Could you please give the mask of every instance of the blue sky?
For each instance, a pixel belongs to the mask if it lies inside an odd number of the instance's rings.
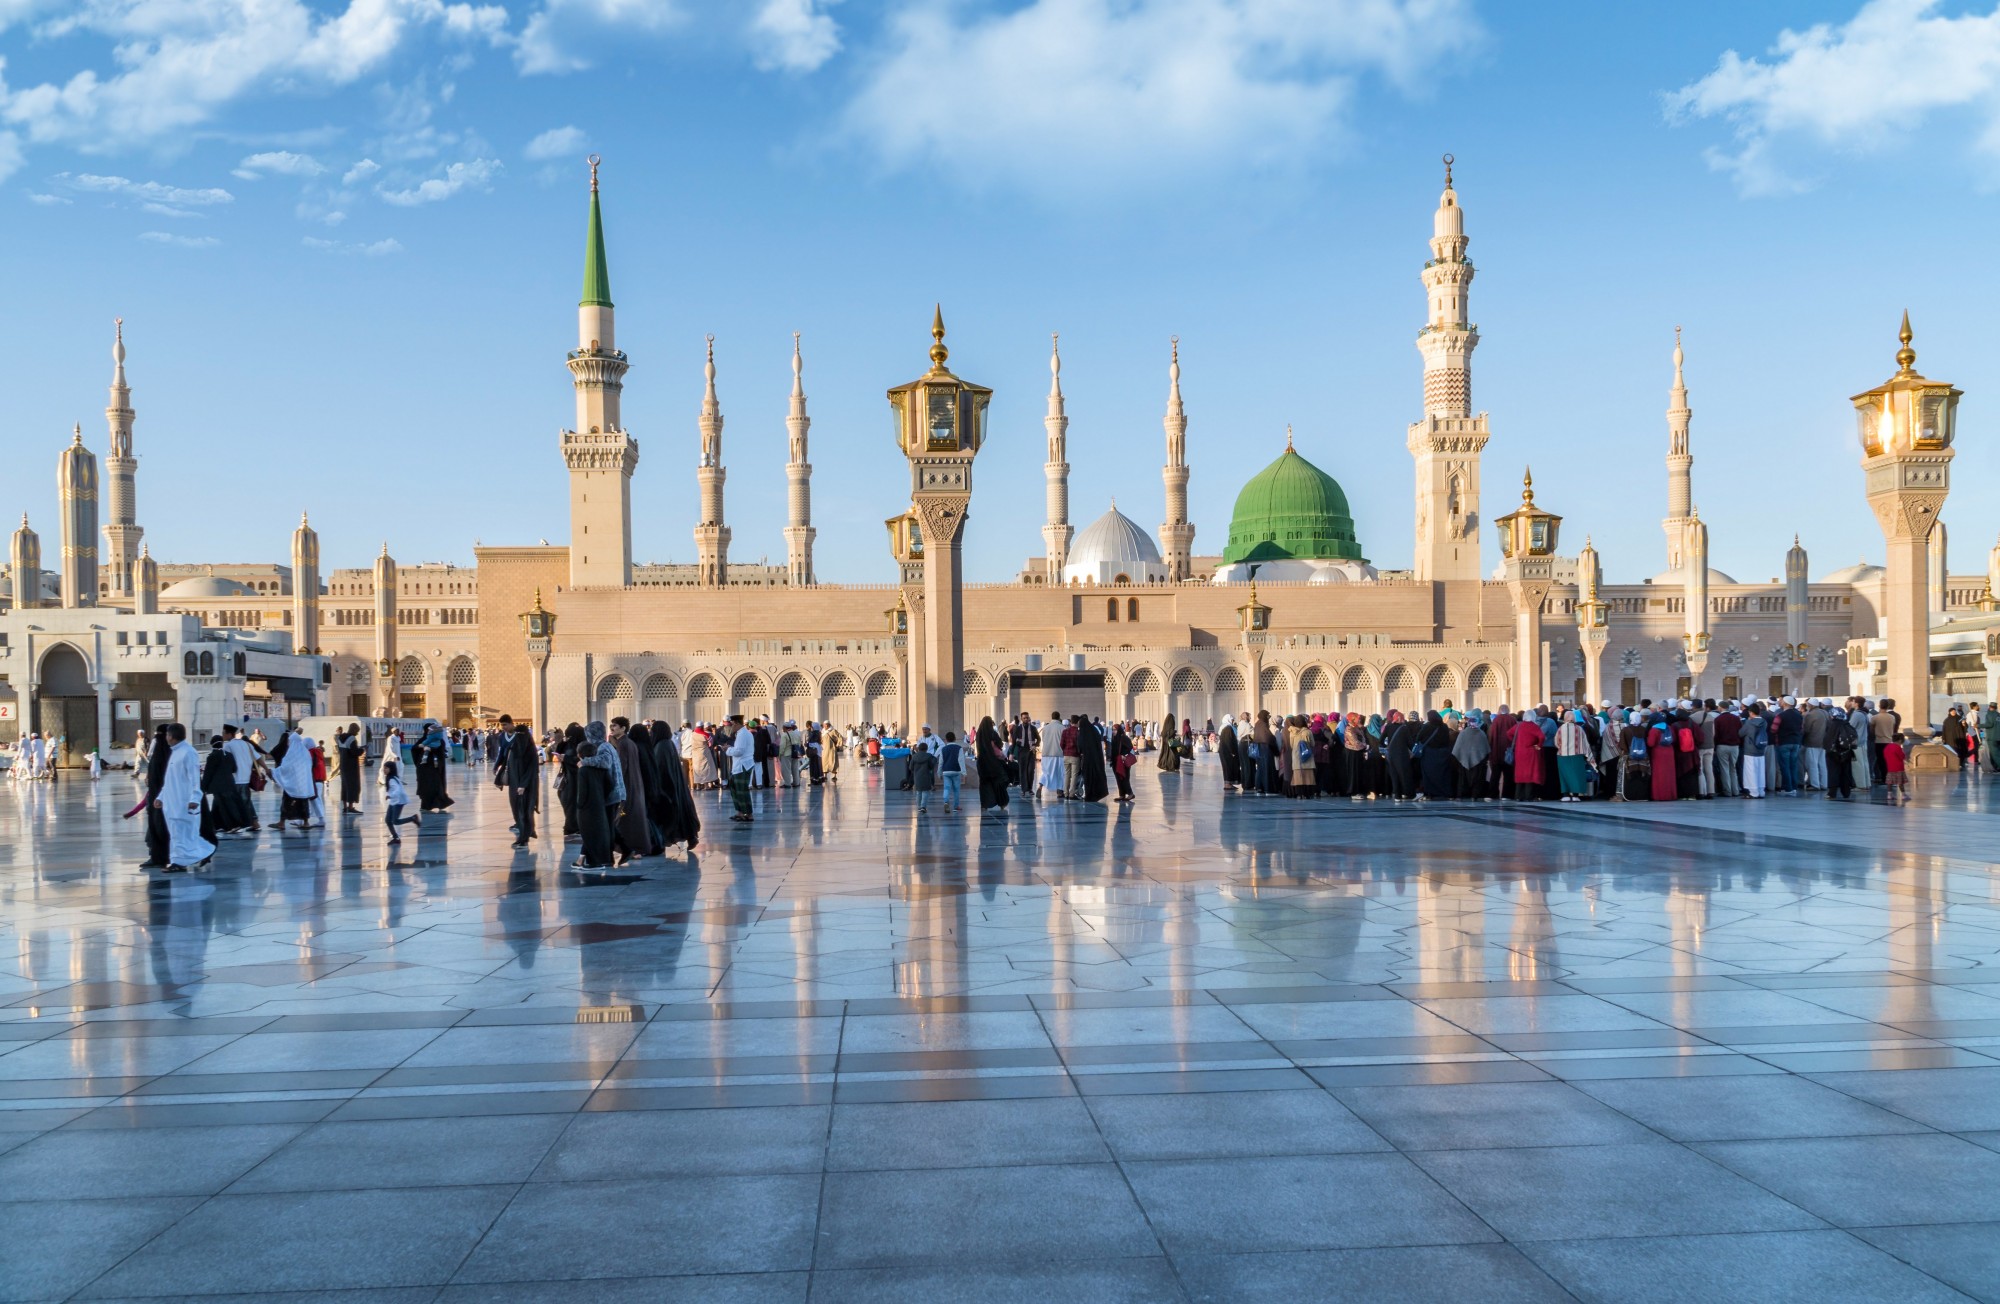
[[[691,561],[703,334],[716,334],[734,559],[781,558],[790,332],[803,331],[823,579],[893,579],[881,523],[908,499],[882,392],[923,370],[931,303],[944,302],[955,370],[998,391],[968,528],[968,573],[1002,580],[1039,548],[1049,332],[1062,332],[1073,518],[1081,528],[1110,502],[1157,528],[1168,337],[1181,336],[1197,552],[1220,549],[1236,489],[1296,432],[1299,449],[1342,482],[1373,561],[1408,565],[1412,509],[1405,427],[1420,411],[1421,268],[1445,150],[1453,152],[1476,264],[1474,405],[1491,413],[1486,515],[1508,511],[1524,463],[1575,547],[1592,534],[1614,581],[1663,568],[1665,418],[1674,325],[1685,327],[1698,501],[1717,566],[1746,580],[1775,577],[1796,531],[1823,572],[1882,551],[1863,500],[1849,397],[1890,374],[1898,313],[1911,309],[1922,370],[1966,388],[1950,524],[1955,570],[1979,571],[1999,523],[1988,394],[1993,184],[2000,178],[2000,16],[1991,5],[1892,0],[1658,6],[1439,0],[534,0],[500,6],[422,0],[0,0],[1,442],[10,471],[0,505],[54,534],[54,458],[76,420],[101,454],[112,316],[126,317],[147,539],[163,561],[278,558],[301,508],[311,511],[329,566],[365,564],[386,537],[400,558],[470,560],[473,544],[565,539],[567,503],[555,438],[573,411],[562,353],[574,343],[589,151],[600,152],[620,342],[632,359],[624,415],[643,448],[634,493],[638,559]]]

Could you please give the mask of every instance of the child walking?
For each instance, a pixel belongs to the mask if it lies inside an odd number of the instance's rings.
[[[409,801],[409,795],[400,777],[398,755],[399,749],[392,737],[384,750],[379,779],[383,791],[386,810],[385,823],[389,829],[389,843],[400,843],[399,826],[404,824],[421,825],[421,813],[404,819],[402,813]]]

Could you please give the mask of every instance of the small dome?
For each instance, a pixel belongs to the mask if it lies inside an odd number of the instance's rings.
[[[163,589],[159,595],[162,600],[175,599],[209,599],[247,597],[255,596],[254,591],[241,582],[213,575],[203,575],[181,580]]]
[[[1886,573],[1883,567],[1863,562],[1833,572],[1822,577],[1819,583],[1840,584],[1855,584],[1875,581]]]
[[[1345,495],[1338,483],[1288,446],[1284,452],[1244,486],[1237,498],[1223,555],[1224,563],[1272,561],[1286,559],[1364,562]]]
[[[1157,545],[1144,529],[1118,511],[1115,505],[1076,536],[1062,572],[1062,581],[1105,584],[1118,582],[1121,576],[1128,582],[1147,582],[1166,579],[1166,569]]]
[[[1656,575],[1648,582],[1657,587],[1684,587],[1686,579],[1683,569],[1674,569]],[[1739,583],[1734,578],[1711,567],[1707,573],[1707,580],[1710,585],[1733,585]]]

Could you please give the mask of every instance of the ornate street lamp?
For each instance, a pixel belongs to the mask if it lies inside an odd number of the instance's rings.
[[[1522,501],[1515,511],[1495,521],[1504,560],[1503,574],[1516,610],[1514,703],[1523,708],[1546,704],[1546,687],[1543,681],[1542,613],[1554,576],[1554,559],[1562,518],[1535,505],[1531,470],[1524,470]]]
[[[1928,583],[1928,543],[1948,491],[1959,388],[1918,374],[1907,310],[1899,332],[1898,370],[1887,382],[1851,398],[1857,411],[1865,494],[1883,532],[1887,549],[1885,587],[1886,696],[1893,699],[1906,727],[1927,733],[1931,717]]]

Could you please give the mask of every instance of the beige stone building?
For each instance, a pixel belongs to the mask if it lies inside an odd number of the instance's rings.
[[[899,581],[880,585],[832,583],[816,571],[804,357],[794,341],[783,564],[731,561],[723,414],[711,346],[693,460],[700,501],[692,566],[633,563],[630,492],[641,451],[619,416],[628,358],[618,349],[602,209],[593,168],[577,346],[566,358],[576,413],[558,448],[571,485],[568,544],[475,543],[473,566],[398,563],[386,542],[371,566],[319,571],[318,538],[302,520],[289,563],[158,564],[140,552],[132,452],[133,410],[120,331],[110,407],[112,520],[102,532],[109,564],[92,586],[100,605],[184,614],[191,630],[270,638],[317,656],[320,712],[437,717],[458,724],[507,713],[548,725],[618,714],[709,721],[737,713],[954,727],[1023,710],[1208,720],[1255,709],[1341,711],[1783,693],[1838,695],[1881,678],[1884,571],[1864,563],[1809,579],[1806,553],[1795,545],[1768,582],[1741,582],[1708,566],[1708,528],[1695,505],[1692,411],[1677,332],[1666,412],[1665,569],[1641,584],[1606,585],[1594,547],[1561,553],[1554,518],[1531,502],[1489,521],[1481,483],[1489,418],[1473,407],[1470,237],[1449,168],[1423,267],[1420,410],[1407,431],[1414,476],[1413,567],[1386,571],[1371,565],[1339,485],[1289,445],[1244,485],[1213,553],[1197,554],[1186,498],[1202,428],[1181,402],[1178,345],[1170,350],[1163,428],[1162,523],[1154,535],[1114,505],[1080,530],[1070,522],[1060,347],[1051,349],[1043,549],[1008,583],[967,583],[958,553],[991,391],[952,372],[942,311],[934,318],[927,371],[886,392],[912,478],[910,496],[882,502]],[[1937,686],[1994,697],[2000,662],[1988,574],[1944,577],[1942,526],[1932,538],[1933,659]],[[25,521],[0,588],[66,596],[98,533],[65,495],[65,570],[51,583]],[[1541,556],[1488,557],[1482,545],[1495,525],[1504,539],[1542,538]],[[553,614],[553,632],[530,647],[521,617],[532,609]],[[0,682],[17,694],[24,680],[0,643]],[[0,623],[15,648],[31,608],[16,607]],[[656,454],[647,474],[685,475]]]

